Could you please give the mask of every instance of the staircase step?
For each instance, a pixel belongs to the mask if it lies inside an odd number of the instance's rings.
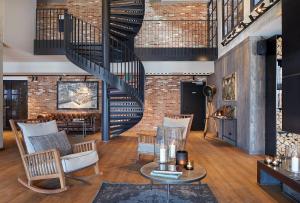
[[[134,28],[133,26],[129,26],[127,25],[114,22],[111,22],[110,25],[112,29],[115,29],[128,32],[133,32],[134,34],[137,30],[138,32],[138,28]]]
[[[118,116],[140,116],[144,113],[142,112],[110,112],[111,115]]]
[[[110,120],[123,120],[134,119],[138,120],[142,117],[140,116],[115,116],[111,115],[110,118]]]
[[[117,37],[121,37],[125,39],[130,39],[131,37],[127,35],[126,34],[116,30],[112,29],[110,30],[110,34],[111,34]]]
[[[111,1],[110,5],[112,9],[113,8],[128,7],[139,6],[143,6],[143,2],[140,0],[119,0],[115,1]]]
[[[129,24],[141,25],[143,22],[143,20],[138,18],[133,18],[125,16],[111,16],[110,19],[111,22],[117,22]]]
[[[121,125],[125,125],[123,124],[127,125],[131,124],[135,124],[139,122],[139,120],[132,120],[128,121],[111,121],[110,124],[112,126]]]
[[[144,9],[141,8],[139,9],[123,8],[125,9],[119,8],[112,8],[111,11],[111,15],[121,15],[136,16],[143,16],[144,14]]]

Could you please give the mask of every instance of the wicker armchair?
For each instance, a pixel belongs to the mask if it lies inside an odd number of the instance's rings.
[[[137,155],[137,160],[139,160],[141,155],[155,155],[155,151],[158,151],[155,149],[156,135],[149,133],[151,134],[141,133],[137,133],[138,138]],[[184,136],[184,146],[185,148],[186,141],[190,132],[193,120],[193,115],[191,114],[180,114],[178,115],[166,114],[164,118],[164,121],[163,126],[166,118],[173,119],[179,119],[177,120],[189,118],[189,121],[187,126],[180,126],[186,128]],[[171,127],[173,126],[169,126],[167,127]],[[173,127],[177,127],[179,126],[175,126]]]
[[[66,182],[65,181],[66,175],[75,172],[63,167],[64,161],[72,160],[72,156],[76,155],[77,156],[83,153],[93,152],[97,159],[94,162],[87,165],[87,163],[83,163],[82,167],[76,166],[78,170],[75,171],[80,170],[89,166],[94,166],[95,174],[99,174],[98,161],[98,156],[96,148],[96,141],[91,141],[72,145],[73,150],[73,154],[65,156],[67,158],[61,157],[58,149],[53,149],[41,152],[33,153],[27,153],[26,145],[24,143],[24,138],[22,132],[18,130],[15,120],[10,120],[10,124],[13,131],[25,170],[27,182],[20,178],[17,179],[22,185],[38,193],[51,194],[62,192],[67,190]],[[33,181],[41,180],[45,180],[47,179],[59,179],[60,183],[60,188],[56,189],[44,189],[33,185]],[[40,121],[31,121],[21,121],[24,122],[37,123]],[[77,162],[79,160],[73,160]],[[81,162],[76,164],[82,164]]]

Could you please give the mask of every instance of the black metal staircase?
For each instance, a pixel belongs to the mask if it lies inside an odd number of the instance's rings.
[[[142,63],[134,53],[133,39],[139,31],[143,21],[145,6],[144,0],[118,0],[110,2],[110,16],[109,21],[110,33],[109,39],[110,43],[109,56],[110,60],[109,67],[105,67],[105,57],[103,44],[103,40],[100,29],[70,14],[65,14],[65,33],[66,55],[69,60],[89,73],[102,80],[109,85],[108,93],[109,111],[109,121],[110,135],[112,136],[121,134],[134,126],[142,119],[144,107],[144,85],[145,71]]]

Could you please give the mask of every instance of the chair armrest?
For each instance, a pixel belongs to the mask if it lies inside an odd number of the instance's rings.
[[[75,144],[72,145],[73,153],[78,153],[88,151],[96,151],[96,141],[94,140],[90,141],[84,142],[81,143]]]
[[[138,143],[144,143],[155,144],[156,139],[156,135],[152,135],[139,133],[137,134],[138,138]]]
[[[26,167],[26,171],[30,177],[44,176],[57,175],[63,173],[63,171],[60,158],[60,154],[58,150],[56,149],[53,149],[49,150],[35,153],[29,154],[24,155],[23,160],[25,163]]]

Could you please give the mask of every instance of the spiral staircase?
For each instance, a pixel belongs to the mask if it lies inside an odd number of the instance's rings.
[[[133,40],[140,29],[143,21],[145,6],[144,0],[112,0],[110,4],[110,17],[109,21],[110,33],[110,68],[103,68],[104,59],[102,39],[100,29],[85,21],[67,13],[65,15],[65,45],[67,58],[73,63],[90,74],[103,81],[109,85],[108,93],[109,111],[110,116],[109,120],[110,136],[114,136],[119,135],[136,125],[143,118],[144,104],[144,93],[145,71],[142,63],[134,53]]]

